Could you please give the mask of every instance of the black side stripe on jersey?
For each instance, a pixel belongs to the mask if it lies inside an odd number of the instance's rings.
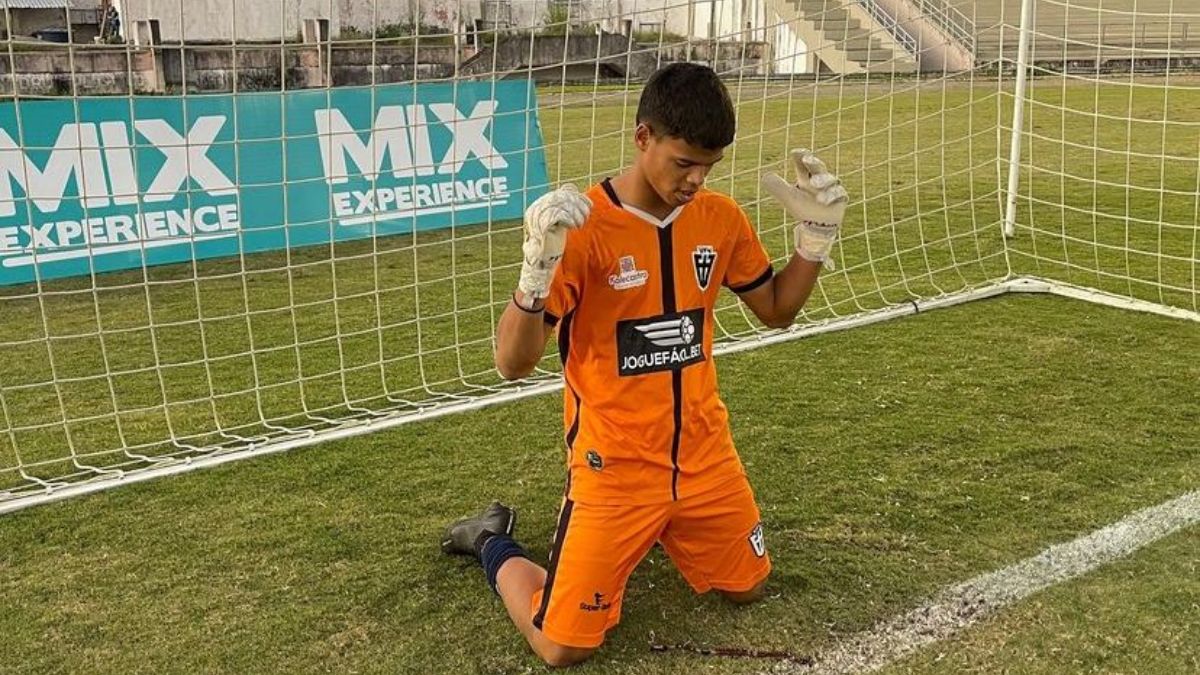
[[[672,235],[673,224],[669,223],[657,229],[660,253],[660,274],[662,281],[662,302],[664,314],[677,312],[676,305],[674,270],[673,243]],[[672,437],[671,455],[672,469],[671,490],[672,500],[678,500],[679,454],[682,425],[682,370],[672,370],[673,423],[674,427]]]
[[[572,386],[568,382],[567,387],[575,402],[575,414],[572,423],[565,436],[565,442],[568,449],[573,451],[573,444],[578,434],[580,425],[581,399]]]
[[[769,263],[764,272],[752,281],[738,286],[728,286],[731,291],[735,294],[741,294],[749,292],[759,287],[764,284],[772,278],[774,273],[772,266]]]
[[[566,482],[564,490],[564,498],[569,498],[571,494],[572,479],[571,468],[573,464],[574,448],[574,443],[579,431],[581,410],[581,399],[572,386],[568,383],[566,385],[568,390],[574,398],[575,406],[575,415],[571,426],[566,433],[564,438],[567,451],[567,469]]]
[[[565,385],[575,399],[575,415],[571,425],[564,438],[568,454],[567,459],[567,476],[564,497],[569,497],[571,485],[571,468],[573,457],[573,445],[580,427],[581,399],[566,377],[566,366],[570,348],[571,329],[573,324],[574,309],[563,317],[558,336],[558,343],[560,359],[563,365]]]
[[[560,317],[548,311],[543,311],[543,316],[545,323],[552,327],[556,326],[560,322]]]
[[[679,451],[681,439],[682,423],[682,402],[683,398],[682,385],[682,370],[673,370],[672,375],[672,390],[674,402],[673,409],[673,418],[674,428],[672,442],[672,481],[671,485],[672,501],[678,500],[678,480],[680,471],[679,462]]]
[[[566,537],[569,522],[573,508],[574,502],[569,499],[565,499],[561,511],[553,545],[550,556],[546,580],[540,606],[532,621],[535,628],[542,630],[545,617],[551,597],[558,567],[561,556],[561,551]]]
[[[572,323],[573,323],[574,309],[562,317],[557,339],[560,360],[565,371],[569,355]]]

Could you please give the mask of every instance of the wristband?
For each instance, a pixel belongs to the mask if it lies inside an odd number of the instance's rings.
[[[532,300],[530,307],[524,307],[518,299],[515,290],[512,297],[512,302],[520,310],[528,314],[539,314],[543,312],[545,308],[545,303],[541,307],[535,308],[532,306],[538,299],[531,295],[526,296],[528,300]]]

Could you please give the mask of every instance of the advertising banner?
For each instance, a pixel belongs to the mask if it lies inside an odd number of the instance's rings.
[[[0,103],[0,284],[11,284],[356,239],[519,218],[526,205],[546,191],[547,173],[533,85],[528,80],[401,85],[228,95],[41,100]]]

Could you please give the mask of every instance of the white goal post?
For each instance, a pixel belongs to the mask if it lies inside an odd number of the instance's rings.
[[[790,254],[791,227],[758,185],[762,172],[785,172],[788,148],[812,147],[838,172],[853,197],[835,261],[792,329],[766,331],[728,294],[715,314],[720,354],[1014,292],[1048,293],[1200,322],[1200,9],[1174,0],[425,0],[75,0],[58,23],[11,3],[5,6],[0,109],[0,512],[150,478],[331,440],[555,390],[560,386],[556,354],[525,382],[504,383],[492,367],[494,326],[516,283],[523,204],[559,183],[592,184],[629,163],[639,86],[656,67],[682,59],[709,64],[722,75],[738,108],[739,136],[708,181],[743,204],[776,262]]]

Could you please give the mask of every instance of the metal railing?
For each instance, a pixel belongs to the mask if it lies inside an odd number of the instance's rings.
[[[1154,21],[1156,22],[1120,23],[1107,22],[1101,25],[1098,31],[1098,45],[1103,48],[1119,47],[1129,45],[1136,49],[1152,49],[1169,48],[1177,50],[1191,50],[1200,47],[1200,24],[1187,21]],[[1072,32],[1064,28],[1060,31],[1065,37],[1071,37]],[[1037,32],[1043,32],[1039,26]]]
[[[914,57],[918,56],[919,47],[916,38],[903,27],[874,0],[857,0],[858,4],[864,7],[874,20],[888,32],[902,48]]]
[[[975,52],[975,22],[960,10],[944,0],[907,0],[917,6],[921,16],[933,22],[965,47],[973,56]]]
[[[1170,58],[1175,60],[1200,58],[1200,22],[1176,21],[1138,22],[1108,22],[1100,24],[1039,24],[1030,36],[1031,45],[1029,58],[1038,62],[1061,60],[1115,59],[1132,58],[1140,60],[1160,58]],[[1005,41],[998,30],[989,30],[979,37],[977,57],[984,59],[1002,56],[1015,50],[1017,45]]]

